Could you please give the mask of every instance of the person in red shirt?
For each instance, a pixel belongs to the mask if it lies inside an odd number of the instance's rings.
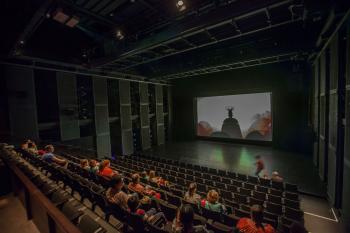
[[[253,205],[251,208],[251,218],[241,218],[238,222],[236,227],[240,233],[276,233],[276,231],[271,225],[263,223],[263,207],[259,205]]]
[[[262,160],[260,155],[258,155],[254,158],[256,159],[255,166],[256,164],[256,170],[255,175],[259,177],[262,170],[263,171],[265,167],[263,160]]]
[[[99,175],[106,177],[110,177],[109,178],[113,176],[118,174],[117,172],[110,168],[110,162],[109,160],[105,160],[101,162],[99,170]]]

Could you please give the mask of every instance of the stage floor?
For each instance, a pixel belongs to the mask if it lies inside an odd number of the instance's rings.
[[[145,152],[156,156],[179,160],[185,162],[202,165],[219,169],[231,170],[237,172],[245,174],[254,175],[255,167],[254,163],[256,155],[261,155],[265,163],[266,171],[269,175],[274,171],[278,171],[284,178],[286,182],[298,184],[300,191],[321,196],[326,196],[326,188],[324,184],[319,178],[317,169],[313,166],[312,158],[301,154],[278,150],[274,149],[270,147],[238,144],[215,142],[197,140],[188,142],[171,142],[164,145],[153,148]]]

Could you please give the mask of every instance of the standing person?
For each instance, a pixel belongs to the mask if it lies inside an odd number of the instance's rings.
[[[262,170],[263,171],[265,167],[265,165],[260,155],[258,155],[254,158],[256,159],[255,166],[256,164],[256,170],[255,175],[259,177]]]
[[[242,218],[238,220],[237,226],[238,232],[243,233],[249,232],[260,233],[276,233],[275,229],[270,225],[268,224],[263,224],[263,217],[264,219],[263,212],[263,207],[259,205],[253,205],[251,208],[251,218]]]

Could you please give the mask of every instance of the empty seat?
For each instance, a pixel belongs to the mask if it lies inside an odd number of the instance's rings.
[[[297,193],[285,192],[285,198],[296,201],[299,201],[299,195]]]
[[[287,208],[288,207],[295,209],[300,209],[300,203],[301,202],[287,199],[284,199],[284,204]]]
[[[173,195],[172,195],[168,193],[167,195],[167,199],[169,203],[175,206],[180,206],[181,204],[181,197]]]
[[[263,186],[270,187],[271,185],[271,180],[269,179],[260,178],[259,181],[259,183]]]
[[[303,221],[303,217],[304,213],[300,210],[295,209],[287,207],[285,207],[285,217],[291,219],[291,220],[300,222]]]
[[[82,215],[83,215],[83,212],[76,207],[70,202],[68,202],[64,204],[62,208],[62,213],[71,221],[76,222],[77,219]]]
[[[225,224],[218,222],[208,222],[206,223],[208,230],[214,231],[212,232],[217,233],[233,233],[234,231],[234,227],[225,225]]]
[[[282,205],[282,198],[279,196],[277,196],[269,194],[268,197],[268,201],[276,204]]]
[[[82,233],[103,233],[107,231],[99,225],[96,221],[89,216],[87,215],[85,215],[81,217],[77,226]]]
[[[279,215],[281,215],[283,211],[283,209],[282,205],[277,204],[269,202],[267,202],[266,205],[266,211],[267,211],[274,214]]]
[[[285,183],[285,191],[296,193],[298,192],[298,186],[294,184],[289,183]]]

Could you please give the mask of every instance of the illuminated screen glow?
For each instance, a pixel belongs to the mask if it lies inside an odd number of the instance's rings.
[[[197,136],[221,138],[244,139],[249,140],[268,141],[272,141],[272,127],[271,104],[271,92],[266,93],[259,93],[205,97],[197,98]]]

